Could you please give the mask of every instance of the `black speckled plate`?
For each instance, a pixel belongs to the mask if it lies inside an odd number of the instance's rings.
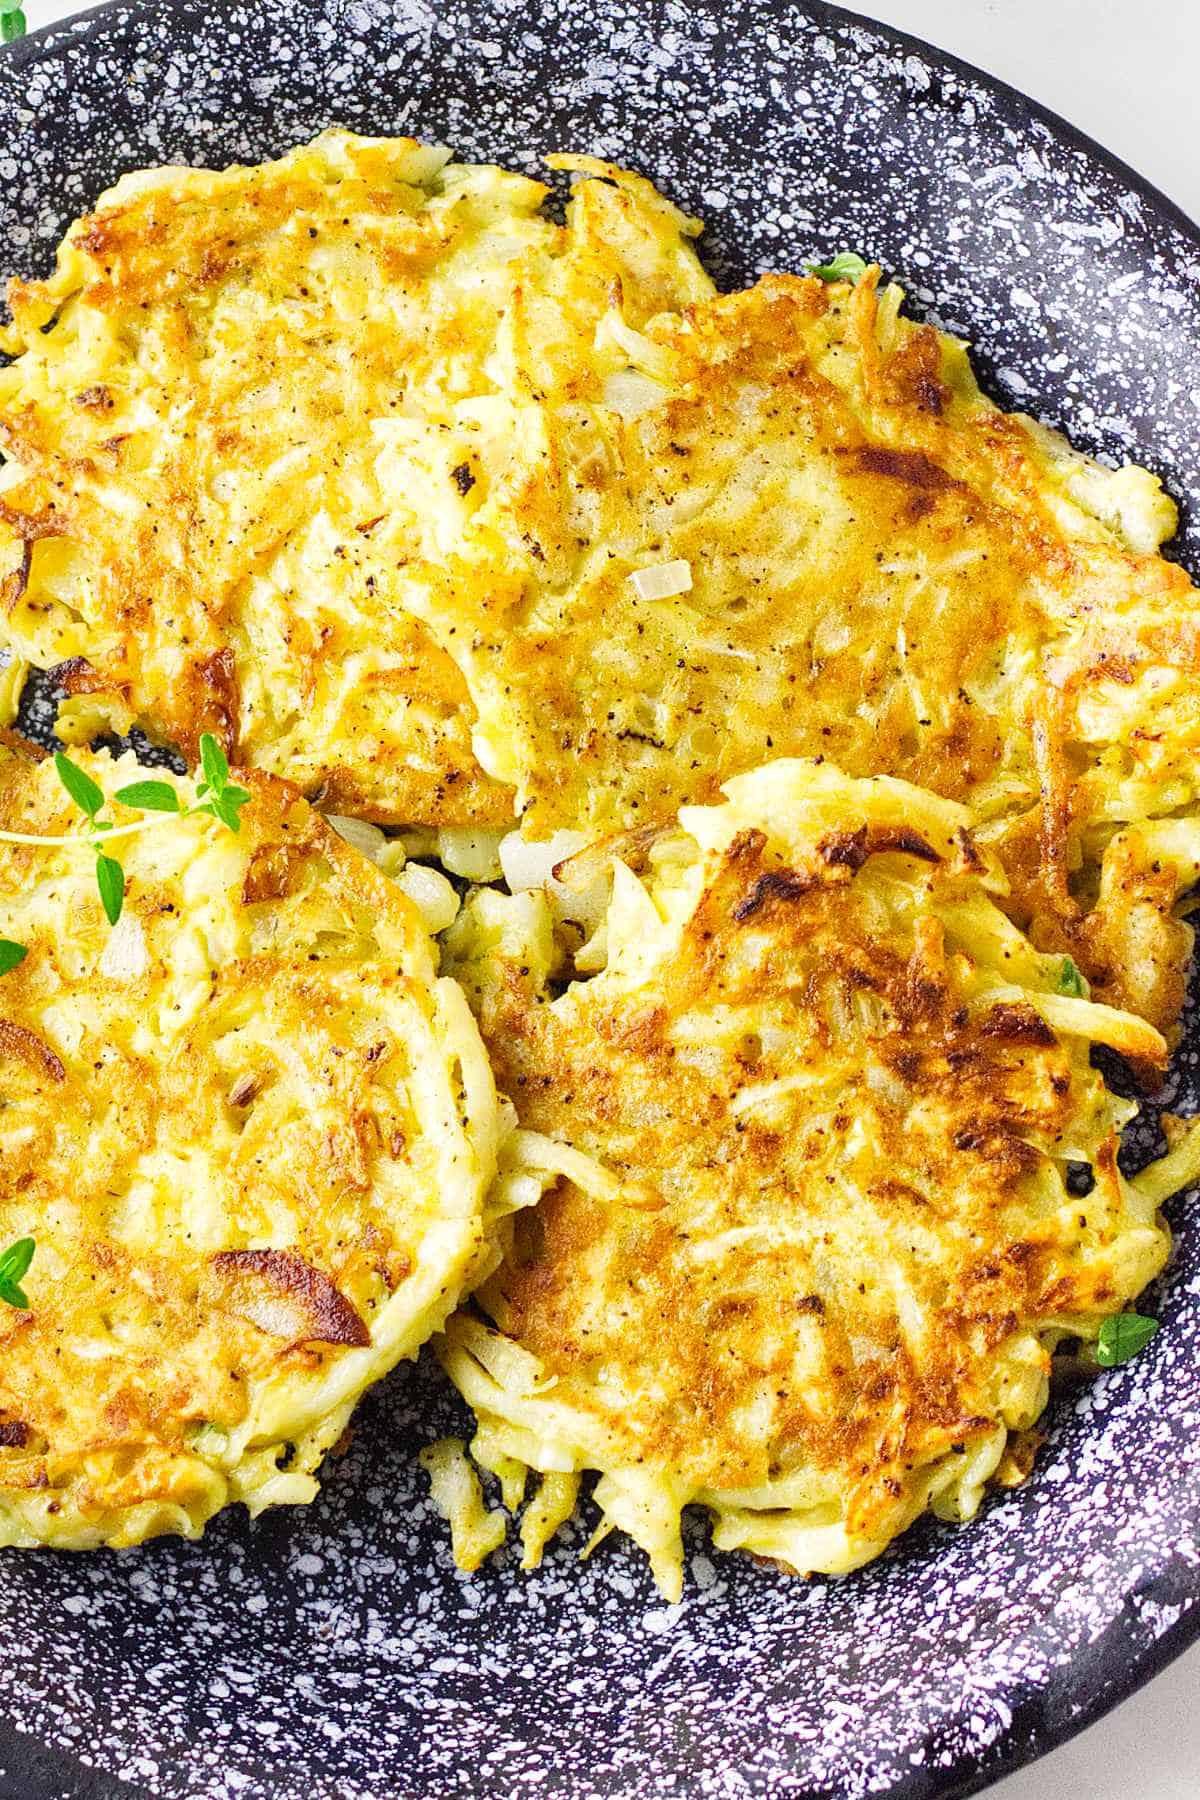
[[[581,1570],[568,1541],[529,1579],[505,1561],[471,1578],[454,1573],[412,1453],[457,1416],[433,1369],[404,1368],[363,1406],[356,1441],[309,1512],[221,1519],[201,1546],[162,1541],[138,1552],[77,1558],[4,1554],[0,1568],[1,1793],[18,1797],[127,1793],[288,1800],[568,1794],[572,1797],[784,1793],[806,1800],[952,1800],[1058,1742],[1128,1693],[1200,1631],[1200,1233],[1188,1202],[1174,1207],[1180,1250],[1157,1303],[1166,1327],[1143,1357],[1058,1406],[1036,1476],[965,1530],[919,1528],[889,1558],[845,1582],[793,1583],[693,1542],[685,1603],[665,1609],[636,1555],[609,1546]],[[1149,462],[1186,507],[1178,554],[1200,570],[1200,403],[1200,238],[1183,217],[1126,169],[1008,89],[909,40],[806,0],[548,0],[262,0],[217,4],[111,4],[0,56],[0,266],[40,268],[65,224],[123,169],[170,159],[221,164],[273,155],[329,123],[445,139],[460,152],[535,170],[544,151],[573,147],[629,161],[710,222],[706,255],[725,283],[853,245],[906,278],[915,307],[972,340],[997,395],[1038,412],[1092,451]],[[1196,1103],[1195,1051],[1177,1058],[1172,1099]]]

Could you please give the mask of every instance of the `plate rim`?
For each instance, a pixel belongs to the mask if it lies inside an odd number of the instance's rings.
[[[1200,1574],[1190,1585],[1195,1603],[1144,1648],[1127,1657],[1113,1678],[1101,1682],[1092,1697],[1071,1713],[1068,1686],[1041,1689],[1053,1711],[1024,1741],[1011,1723],[988,1747],[986,1768],[978,1765],[978,1753],[967,1753],[931,1789],[928,1769],[903,1778],[885,1791],[884,1800],[966,1800],[1046,1756],[1084,1733],[1153,1681],[1200,1640]],[[795,8],[819,24],[856,29],[915,54],[926,65],[977,84],[1049,131],[1052,137],[1113,175],[1200,253],[1200,224],[1145,174],[1065,116],[1001,76],[913,32],[829,0],[765,0],[773,12]],[[0,67],[34,65],[50,40],[61,39],[80,46],[101,35],[113,16],[132,10],[196,18],[201,9],[193,0],[102,0],[40,26],[0,48]],[[10,1719],[0,1717],[0,1752],[17,1761],[33,1747],[51,1752],[60,1769],[71,1768],[85,1785],[77,1792],[99,1794],[112,1781],[113,1792],[132,1793],[111,1770],[87,1765],[62,1746],[20,1730]],[[724,0],[681,0],[688,10],[722,20],[728,16]],[[1111,1668],[1111,1651],[1105,1646],[1105,1663]]]

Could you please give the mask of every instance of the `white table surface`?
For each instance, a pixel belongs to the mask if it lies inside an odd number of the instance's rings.
[[[854,8],[952,51],[1043,102],[1118,154],[1200,221],[1200,142],[1197,135],[1200,68],[1200,5],[1197,0],[857,0]],[[1200,1650],[1198,1646],[1102,1722],[1040,1762],[990,1790],[997,1800],[1197,1800],[1200,1795]],[[57,0],[25,0],[31,30],[80,9]],[[214,5],[213,30],[220,29]]]

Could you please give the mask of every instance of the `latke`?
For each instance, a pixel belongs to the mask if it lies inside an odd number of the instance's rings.
[[[593,331],[614,285],[637,320],[711,291],[687,239],[690,223],[646,184],[590,185],[561,227],[540,214],[545,185],[489,166],[452,165],[446,150],[332,131],[271,164],[216,172],[170,167],[127,176],[67,233],[49,281],[9,284],[12,323],[0,340],[15,360],[0,372],[0,448],[7,460],[0,497],[0,635],[37,667],[61,667],[74,741],[138,721],[194,758],[200,734],[214,732],[231,758],[291,779],[332,810],[396,824],[464,825],[511,820],[513,796],[481,770],[472,751],[473,708],[461,674],[405,600],[409,566],[424,555],[404,471],[411,443],[453,448],[432,501],[420,494],[421,526],[453,545],[497,436],[540,381],[562,399],[587,390]]]
[[[568,827],[597,834],[669,818],[680,803],[715,800],[723,780],[778,755],[827,756],[855,776],[894,775],[969,804],[1010,878],[1009,912],[1044,947],[1071,953],[1105,997],[1172,1031],[1182,1003],[1191,932],[1173,910],[1200,870],[1200,599],[1183,569],[1156,554],[1177,516],[1156,478],[1140,468],[1101,469],[1031,420],[1004,415],[978,391],[963,344],[900,316],[901,292],[868,272],[856,286],[780,275],[635,327],[615,300],[601,323],[586,405],[575,394],[525,398],[506,438],[481,448],[471,512],[453,546],[426,539],[425,597],[416,570],[406,597],[464,673],[478,717],[473,740],[484,768],[514,788],[526,836]],[[439,469],[428,444],[408,447],[404,482],[432,518]],[[467,576],[483,564],[505,572],[488,584]]]
[[[0,1302],[0,1543],[75,1548],[133,1544],[162,1531],[196,1536],[219,1507],[242,1500],[252,1509],[313,1498],[318,1467],[364,1390],[435,1331],[493,1255],[489,1226],[504,1197],[494,1180],[506,1125],[477,1030],[458,986],[437,976],[433,945],[412,902],[286,786],[252,772],[241,776],[253,793],[237,835],[212,818],[155,817],[140,834],[105,839],[128,877],[124,913],[112,930],[103,913],[87,844],[0,843],[0,938],[25,949],[24,960],[0,976],[0,1245],[32,1236],[37,1246],[23,1283],[29,1310]],[[37,766],[0,749],[0,829],[33,837],[76,832],[80,822],[48,761]],[[106,793],[145,774],[133,760],[83,756],[80,763]],[[114,802],[119,827],[139,817]]]
[[[616,860],[608,915],[580,960],[601,972],[574,980],[545,896],[479,890],[447,936],[447,962],[474,1004],[499,1085],[519,1110],[514,1153],[549,1189],[536,1210],[515,1216],[503,1265],[449,1323],[439,1354],[479,1421],[472,1452],[516,1504],[529,1470],[545,1477],[523,1523],[527,1567],[575,1504],[581,1472],[598,1471],[599,1538],[616,1528],[637,1540],[669,1598],[681,1593],[681,1511],[695,1502],[712,1514],[717,1547],[752,1551],[796,1572],[842,1572],[869,1561],[926,1509],[954,1519],[972,1516],[990,1479],[1016,1480],[1028,1469],[1057,1344],[1088,1341],[1161,1270],[1170,1244],[1156,1201],[1195,1172],[1195,1141],[1139,1183],[1117,1170],[1118,1129],[1134,1108],[1110,1093],[1088,1059],[1093,1043],[1153,1056],[1154,1028],[1085,998],[1075,965],[1033,949],[998,907],[1005,881],[961,806],[891,779],[855,780],[813,762],[781,761],[729,782],[722,806],[684,809],[679,827],[622,847],[645,875]],[[451,1447],[432,1453],[435,1493],[453,1514],[465,1562],[497,1535]],[[1094,1184],[1084,1198],[1069,1177],[1084,1163]],[[596,857],[560,877],[595,874]]]

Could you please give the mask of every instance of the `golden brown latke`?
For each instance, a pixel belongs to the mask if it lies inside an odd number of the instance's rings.
[[[723,807],[691,809],[649,849],[645,883],[617,864],[601,973],[563,986],[544,898],[479,891],[448,935],[448,965],[471,995],[499,1083],[521,1116],[515,1153],[550,1186],[536,1212],[517,1215],[505,1261],[477,1298],[448,1325],[442,1360],[480,1421],[474,1454],[517,1495],[524,1467],[553,1478],[524,1535],[530,1560],[573,1505],[580,1471],[599,1470],[600,1532],[620,1527],[647,1550],[663,1591],[680,1594],[680,1510],[695,1501],[713,1513],[718,1547],[751,1549],[798,1571],[843,1571],[870,1559],[927,1507],[954,1519],[974,1513],[988,1478],[1028,1467],[1030,1431],[1046,1403],[1051,1351],[1064,1336],[1090,1338],[1160,1270],[1170,1242],[1151,1192],[1117,1171],[1118,1127],[1132,1109],[1111,1095],[1088,1061],[1092,1042],[1153,1054],[1156,1033],[1141,1021],[1067,992],[1063,958],[1036,953],[993,902],[1004,880],[974,841],[965,809],[893,780],[854,781],[815,763],[780,762],[729,783]],[[1068,1164],[1090,1163],[1096,1184],[1082,1200],[1067,1185]]]
[[[714,799],[723,780],[775,754],[826,755],[856,777],[888,772],[969,804],[1011,878],[1010,911],[1044,946],[1070,950],[1105,996],[1170,1028],[1180,1010],[1191,931],[1172,916],[1178,894],[1200,874],[1200,609],[1187,574],[1155,553],[1176,517],[1155,479],[1140,469],[1103,470],[1033,423],[1001,414],[977,389],[961,344],[898,316],[899,290],[876,291],[874,271],[854,287],[780,275],[648,325],[599,333],[593,403],[584,415],[547,404],[534,427],[482,463],[461,546],[431,574],[423,615],[464,670],[479,717],[475,743],[486,768],[515,786],[527,833],[565,826],[599,833],[668,817],[681,802]],[[472,585],[464,575],[500,533],[520,582]],[[641,598],[637,584],[664,572],[687,587],[664,598]],[[558,453],[533,455],[544,434]]]
[[[251,772],[252,798],[237,836],[211,818],[157,817],[144,833],[110,840],[129,877],[124,914],[113,931],[102,913],[88,846],[0,843],[0,936],[27,948],[23,962],[0,978],[0,1243],[35,1238],[26,1312],[0,1301],[0,1542],[73,1548],[131,1544],[162,1531],[197,1536],[214,1511],[235,1499],[260,1508],[313,1498],[316,1470],[364,1389],[435,1330],[493,1256],[488,1226],[502,1190],[486,1201],[504,1125],[478,1032],[456,984],[437,977],[432,944],[412,903],[283,784]],[[37,835],[70,832],[80,823],[49,762],[36,766],[0,750],[0,830]],[[142,773],[133,761],[81,758],[107,793]],[[139,816],[114,804],[120,826]]]
[[[513,817],[512,794],[480,769],[472,750],[473,708],[459,669],[405,602],[408,563],[421,555],[401,459],[410,440],[450,443],[445,417],[477,408],[482,432],[491,396],[530,390],[532,369],[562,397],[585,387],[594,327],[615,282],[638,319],[710,291],[684,235],[689,222],[643,183],[635,194],[593,183],[562,227],[539,215],[545,185],[493,168],[450,165],[447,151],[333,131],[272,164],[217,173],[174,168],[128,176],[67,234],[50,281],[10,285],[12,366],[0,372],[0,447],[11,462],[0,504],[3,634],[37,666],[63,665],[77,741],[135,718],[194,757],[201,732],[217,734],[230,757],[292,779],[331,810],[407,825],[501,823]],[[464,443],[442,470],[441,535],[450,541],[476,478],[474,444]]]

